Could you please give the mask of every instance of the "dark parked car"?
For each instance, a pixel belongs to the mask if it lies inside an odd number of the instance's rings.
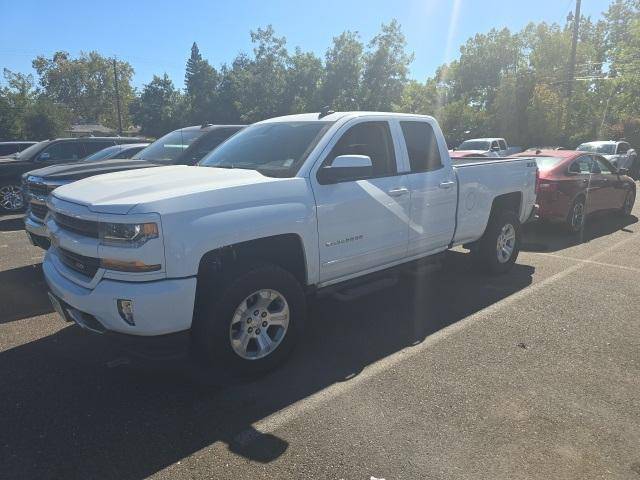
[[[0,159],[0,210],[15,212],[21,211],[24,207],[23,197],[21,187],[21,177],[25,172],[46,166],[77,161],[107,147],[119,144],[130,143],[142,143],[148,141],[142,138],[120,137],[88,137],[84,138],[69,138],[41,141],[10,157]]]
[[[625,215],[630,215],[635,201],[636,191],[636,184],[627,174],[627,169],[617,169],[607,160],[600,155],[577,151],[563,150],[537,150],[535,154],[539,171],[537,203],[539,220],[565,223],[571,232],[577,232],[581,230],[588,215],[595,212],[609,210],[616,210]],[[515,156],[533,156],[530,152]]]
[[[59,186],[84,178],[106,173],[168,165],[194,165],[226,139],[244,127],[236,125],[205,125],[188,127],[171,132],[152,143],[129,159],[116,158],[105,160],[92,161],[88,158],[83,161],[71,164],[54,166],[31,171],[23,176],[24,192],[29,204],[25,222],[25,227],[33,244],[47,249],[49,244],[48,234],[44,220],[47,213],[46,199],[49,193]]]
[[[135,143],[131,144],[126,144],[111,146],[97,152],[83,159],[82,162],[93,162],[101,160],[106,160],[114,158],[123,159],[129,159],[149,145],[149,143]]]
[[[6,142],[0,142],[0,157],[8,156],[19,152],[23,150],[36,143],[38,143],[34,141],[10,141]]]

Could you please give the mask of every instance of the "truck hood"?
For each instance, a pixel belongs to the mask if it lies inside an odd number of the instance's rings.
[[[110,159],[110,160],[86,162],[81,161],[67,164],[55,165],[35,170],[29,172],[30,175],[42,178],[46,180],[66,180],[73,181],[102,174],[142,168],[154,167],[158,165],[142,160],[120,159]]]
[[[178,165],[111,173],[88,178],[57,188],[52,194],[59,199],[87,206],[92,211],[97,213],[126,214],[137,205],[171,199],[174,204],[179,198],[209,191],[254,184],[276,182],[282,179],[267,177],[254,170],[216,168]]]

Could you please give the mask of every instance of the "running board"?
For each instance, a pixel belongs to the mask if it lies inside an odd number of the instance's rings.
[[[394,286],[398,283],[398,278],[396,276],[392,277],[381,278],[349,288],[349,287],[334,292],[330,295],[336,299],[342,301],[351,301]]]

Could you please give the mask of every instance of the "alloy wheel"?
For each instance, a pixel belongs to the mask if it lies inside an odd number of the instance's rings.
[[[571,228],[575,231],[579,231],[583,227],[584,221],[584,204],[578,200],[574,205],[571,216]]]
[[[24,205],[24,201],[22,193],[22,189],[16,185],[6,185],[0,188],[0,207],[8,211],[20,211]]]
[[[516,232],[514,226],[508,222],[502,228],[499,235],[498,235],[496,248],[498,261],[501,263],[505,263],[510,260],[515,248],[516,238]]]
[[[289,306],[284,296],[276,290],[268,289],[261,289],[246,297],[237,307],[232,318],[229,334],[232,348],[237,355],[246,360],[256,360],[265,357],[273,352],[282,342],[289,326]]]

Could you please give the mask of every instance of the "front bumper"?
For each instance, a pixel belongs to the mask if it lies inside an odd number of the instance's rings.
[[[147,337],[160,336],[186,331],[191,328],[196,288],[196,278],[172,279],[144,282],[125,282],[105,279],[101,279],[93,289],[85,288],[67,278],[58,270],[64,268],[49,250],[43,262],[44,275],[51,292],[65,307],[71,313],[70,318],[82,327],[92,330],[97,333],[122,334],[129,336]],[[117,299],[132,299],[135,325],[130,325],[121,318],[117,306]]]
[[[25,224],[25,230],[30,233],[37,236],[42,237],[49,238],[49,233],[45,223],[34,219],[31,215],[27,215],[24,220]]]
[[[25,229],[28,235],[28,237],[32,245],[36,246],[45,250],[46,250],[50,247],[50,243],[48,231],[45,224],[41,223],[34,219],[30,216],[26,216],[24,220],[25,224]]]

